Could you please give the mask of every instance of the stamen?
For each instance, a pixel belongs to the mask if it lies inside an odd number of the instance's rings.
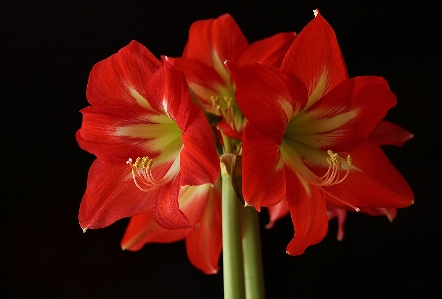
[[[212,105],[213,113],[217,114],[218,115],[223,116],[223,114],[221,110],[221,106],[219,104],[219,97],[217,96],[211,96]]]
[[[226,122],[231,126],[234,131],[238,131],[236,129],[234,118],[234,111],[232,103],[233,103],[233,99],[232,98],[224,97],[224,100],[227,104],[227,106],[225,110],[224,115]]]
[[[174,167],[176,160],[172,165],[169,170],[163,178],[159,180],[154,178],[153,174],[151,170],[153,160],[147,156],[145,157],[138,157],[133,164],[130,157],[126,163],[130,166],[134,182],[138,189],[142,191],[147,192],[151,191],[156,188],[164,185],[170,182],[175,176],[177,172],[176,171],[176,167]]]
[[[357,212],[361,211],[359,208],[339,198],[328,191],[327,188],[323,188],[323,186],[331,186],[342,183],[346,179],[349,174],[351,168],[352,162],[350,155],[348,155],[346,159],[347,165],[347,171],[344,177],[340,178],[341,162],[339,154],[334,153],[329,149],[327,152],[329,156],[326,160],[328,161],[329,167],[326,173],[321,177],[316,177],[316,182],[312,181],[308,182],[317,186],[325,193],[329,196],[342,203],[352,208]]]
[[[329,167],[326,173],[321,177],[316,178],[318,182],[314,185],[321,186],[331,186],[343,182],[347,177],[349,173],[352,164],[352,160],[349,154],[346,160],[348,166],[347,171],[344,177],[340,179],[341,162],[339,154],[334,153],[329,149],[327,152],[329,156],[326,160],[328,161]]]
[[[235,112],[233,104],[234,103],[234,99],[230,97],[224,96],[223,101],[227,104],[220,105],[218,96],[211,96],[210,99],[211,99],[213,112],[214,113],[218,115],[223,117],[227,124],[229,124],[234,131],[238,132],[235,122]],[[223,106],[226,105],[226,109],[222,109]]]

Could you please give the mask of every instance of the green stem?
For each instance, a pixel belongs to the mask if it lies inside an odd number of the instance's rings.
[[[264,283],[262,262],[261,247],[259,224],[259,216],[257,211],[252,207],[246,207],[244,210],[244,232],[243,241],[245,285],[246,289],[246,299],[264,299],[265,297]]]
[[[232,187],[230,177],[227,172],[225,165],[221,162],[222,190],[222,228],[223,250],[223,268],[224,290],[224,299],[245,299],[244,273],[242,247],[242,227],[241,206]]]
[[[232,153],[233,150],[232,147],[231,143],[230,138],[223,134],[222,133],[222,137],[224,145],[225,153],[227,154]]]

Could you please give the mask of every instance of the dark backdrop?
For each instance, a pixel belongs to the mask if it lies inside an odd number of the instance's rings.
[[[293,233],[291,221],[287,218],[277,223],[273,230],[262,230],[267,298],[311,298],[333,296],[373,298],[409,295],[431,297],[440,292],[441,260],[436,244],[441,238],[441,197],[437,189],[440,185],[440,155],[436,151],[440,136],[440,107],[436,109],[441,99],[441,78],[440,49],[436,49],[436,42],[441,36],[434,5],[418,1],[352,1],[347,3],[336,1],[253,1],[232,3],[224,1],[167,1],[111,2],[105,1],[1,1],[2,52],[2,164],[3,174],[2,211],[6,224],[2,243],[8,254],[1,256],[10,298],[222,298],[222,273],[208,277],[192,267],[187,259],[183,242],[163,245],[150,244],[137,253],[120,251],[119,243],[128,221],[124,219],[105,229],[89,231],[84,235],[78,225],[77,212],[86,184],[87,172],[94,157],[78,148],[74,136],[81,123],[80,109],[88,105],[85,96],[87,79],[93,65],[114,53],[134,39],[142,43],[156,55],[179,56],[186,42],[188,29],[193,21],[216,17],[227,12],[233,16],[250,42],[284,31],[300,31],[313,17],[312,9],[318,8],[336,32],[350,75],[377,75],[385,77],[398,98],[398,105],[387,114],[388,119],[415,133],[415,138],[400,149],[390,147],[384,148],[392,162],[403,174],[415,192],[416,202],[412,207],[401,210],[392,225],[385,217],[374,217],[353,213],[347,217],[345,239],[341,242],[336,241],[337,221],[330,222],[329,233],[321,244],[311,247],[303,256],[295,257],[285,255],[285,248]],[[261,219],[264,226],[268,218],[264,211]]]

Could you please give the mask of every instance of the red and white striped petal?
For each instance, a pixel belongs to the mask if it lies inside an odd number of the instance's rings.
[[[77,140],[80,147],[92,153],[104,161],[111,161],[114,159],[127,159],[130,157],[135,158],[139,156],[143,156],[156,157],[156,165],[175,159],[182,144],[181,137],[181,132],[176,123],[165,115],[154,112],[135,106],[112,104],[101,104],[88,107],[82,110],[83,116],[82,128],[77,133]]]
[[[206,183],[214,183],[219,173],[219,160],[216,150],[213,135],[207,120],[199,107],[191,101],[190,92],[182,73],[171,68],[167,62],[163,66],[156,74],[155,78],[151,80],[150,85],[153,87],[148,95],[150,104],[157,109],[163,111],[171,121],[170,125],[171,129],[178,125],[181,135],[179,139],[172,134],[165,135],[161,138],[171,138],[167,144],[167,148],[162,149],[161,154],[166,153],[176,154],[180,151],[181,185],[198,185]]]
[[[137,105],[147,109],[152,109],[146,99],[146,95],[148,88],[146,84],[151,76],[161,65],[157,58],[148,50],[142,45],[133,40],[129,45],[123,48],[117,53],[106,59],[96,64],[93,68],[90,75],[86,94],[89,102],[93,105],[105,103],[122,104]]]
[[[199,60],[216,69],[220,67],[219,62],[223,68],[222,63],[226,60],[233,60],[248,44],[245,37],[232,17],[228,14],[225,14],[216,19],[211,19],[194,22],[190,28],[188,40],[183,53],[183,58],[187,58]]]
[[[309,96],[306,108],[312,105],[336,86],[348,78],[346,67],[334,32],[332,28],[322,16],[318,14],[299,34],[294,41],[287,53],[280,68],[298,77],[307,87]]]
[[[369,76],[371,77],[358,77],[347,80],[339,84],[331,91],[308,109],[294,116],[287,129],[286,135],[313,148],[318,148],[325,151],[331,148],[336,151],[349,150],[358,146],[359,143],[366,140],[376,126],[386,114],[388,110],[396,104],[396,96],[389,90],[388,85],[384,79],[379,77]]]
[[[275,68],[257,64],[240,67],[228,61],[227,65],[235,81],[236,89],[236,99],[239,107],[246,118],[260,133],[276,143],[280,145],[287,125],[294,113],[303,109],[307,98],[307,93],[305,87],[298,79],[280,71]]]

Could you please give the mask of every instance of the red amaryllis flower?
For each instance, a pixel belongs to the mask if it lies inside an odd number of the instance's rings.
[[[245,124],[245,119],[238,107],[235,100],[235,88],[232,78],[224,64],[226,60],[234,61],[241,66],[252,63],[260,63],[271,66],[279,67],[288,49],[295,37],[295,33],[280,33],[273,36],[256,42],[249,45],[245,37],[232,17],[227,13],[216,19],[203,20],[193,23],[190,29],[188,40],[181,58],[177,58],[174,65],[175,68],[184,72],[188,83],[200,102],[203,109],[214,114],[223,115],[224,119],[219,125],[228,136],[239,139]]]
[[[81,228],[100,228],[108,225],[121,218],[152,211],[153,218],[160,226],[170,229],[187,228],[193,226],[178,207],[178,194],[181,186],[214,183],[219,174],[219,159],[216,152],[212,133],[203,112],[191,100],[190,93],[183,74],[171,68],[170,61],[160,62],[142,45],[134,41],[117,53],[95,65],[92,69],[87,88],[87,99],[92,106],[83,109],[83,123],[76,135],[80,147],[96,155],[98,159],[93,163],[89,172],[87,188],[80,207],[79,217]]]
[[[145,243],[169,243],[185,239],[187,254],[189,259],[194,266],[201,270],[206,274],[213,274],[217,273],[219,269],[218,264],[219,257],[222,249],[221,222],[221,192],[220,179],[214,185],[206,184],[198,186],[182,186],[180,190],[179,201],[180,207],[191,223],[198,223],[196,227],[186,229],[174,230],[168,230],[161,227],[154,221],[152,212],[148,212],[140,215],[133,216],[126,231],[121,244],[122,248],[134,251],[141,249]]]
[[[374,129],[369,138],[370,141],[378,145],[394,145],[400,147],[407,141],[413,137],[413,134],[403,129],[399,126],[390,122],[383,120]],[[347,210],[354,210],[348,207],[338,206],[327,201],[326,206],[328,219],[329,221],[335,218],[338,220],[338,226],[337,237],[338,241],[342,240],[344,236],[344,226],[347,215]],[[287,201],[285,199],[273,206],[268,207],[270,217],[269,222],[265,227],[269,229],[272,228],[277,220],[289,214],[289,209]],[[368,214],[372,216],[387,216],[391,223],[395,218],[397,214],[397,208],[366,207],[362,207],[359,212]]]
[[[392,165],[379,147],[367,139],[390,108],[396,104],[395,96],[389,89],[384,79],[377,77],[359,77],[348,79],[346,68],[333,30],[321,15],[317,15],[296,38],[283,61],[280,69],[259,65],[248,65],[240,67],[233,63],[227,63],[236,84],[236,98],[239,106],[249,123],[244,129],[243,142],[243,194],[247,203],[257,208],[275,205],[286,197],[295,230],[294,237],[287,247],[287,252],[294,255],[302,254],[307,246],[320,242],[326,234],[328,223],[326,211],[326,200],[338,206],[349,206],[357,210],[363,207],[379,207],[392,208],[409,206],[413,201],[413,193],[404,179]],[[347,163],[342,163],[339,154],[347,156]]]

